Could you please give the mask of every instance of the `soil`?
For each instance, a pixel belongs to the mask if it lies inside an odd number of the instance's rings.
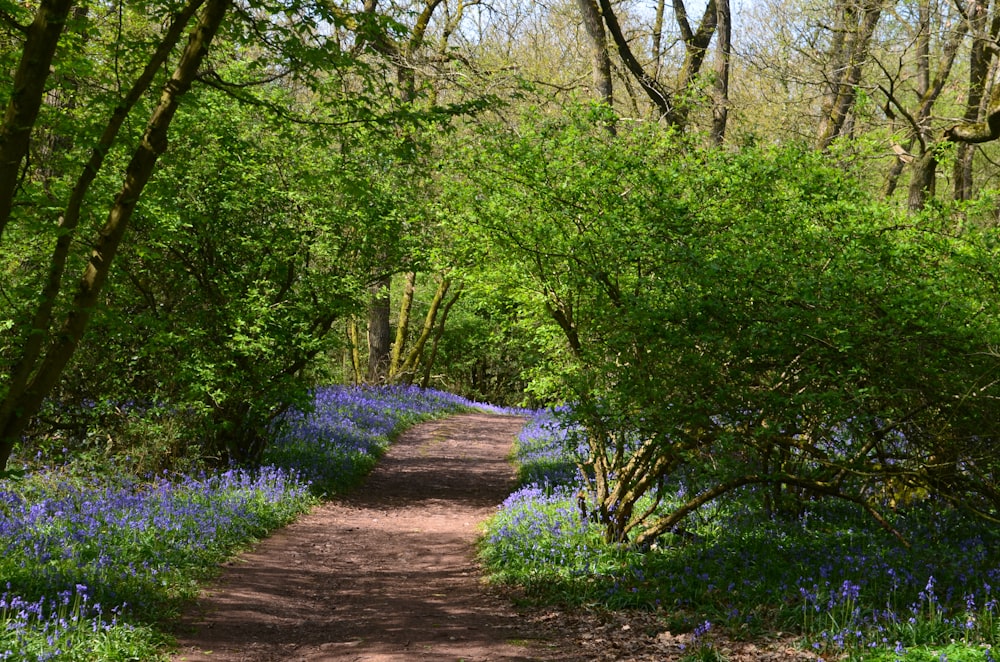
[[[481,525],[511,491],[515,477],[508,459],[512,443],[524,420],[519,418],[482,414],[465,414],[418,425],[402,434],[361,488],[341,499],[325,503],[229,563],[185,615],[177,628],[178,648],[174,662],[398,662],[417,660],[514,662],[621,661],[644,662],[676,660],[691,650],[689,636],[666,632],[660,615],[645,612],[609,613],[516,607],[512,596],[485,584],[474,552]],[[732,662],[763,660],[782,662],[816,659],[795,649],[788,638],[777,636],[769,642],[712,642]]]

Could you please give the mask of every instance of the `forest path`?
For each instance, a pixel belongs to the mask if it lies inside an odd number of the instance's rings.
[[[521,418],[473,413],[420,424],[402,434],[363,485],[344,498],[325,503],[227,565],[219,580],[204,592],[180,624],[178,662],[361,661],[370,662],[420,660],[511,661],[581,659],[566,648],[568,642],[554,641],[543,617],[522,618],[509,601],[484,587],[473,549],[481,524],[509,494],[515,478],[508,458],[514,438],[524,424]]]

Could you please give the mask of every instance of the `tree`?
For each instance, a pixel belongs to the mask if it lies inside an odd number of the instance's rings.
[[[71,0],[47,0],[41,2],[30,25],[17,27],[24,35],[21,57],[12,81],[12,91],[0,129],[0,239],[9,221],[16,189],[21,173],[22,164],[27,155],[30,136],[39,112],[55,52],[73,4]]]
[[[990,73],[994,66],[994,50],[991,46],[1000,38],[1000,13],[995,3],[991,7],[989,2],[969,2],[964,23],[969,25],[973,41],[970,49],[968,65],[969,69],[967,94],[963,119],[968,123],[974,123],[980,120],[987,98],[986,91]],[[972,143],[960,142],[954,167],[954,199],[967,200],[972,197],[973,187],[973,162],[974,148]],[[991,10],[993,15],[990,21]]]
[[[57,240],[48,280],[38,299],[30,331],[20,347],[15,347],[0,406],[0,466],[5,465],[15,444],[58,380],[83,336],[137,203],[151,175],[158,158],[166,148],[167,132],[177,110],[180,99],[189,88],[229,7],[229,0],[208,0],[171,76],[166,83],[140,142],[136,147],[125,171],[124,181],[95,242],[88,262],[58,330],[52,328],[53,299],[60,293],[65,249]],[[62,218],[70,224],[62,230],[65,236],[75,228],[74,208],[69,205]],[[78,181],[78,188],[86,189],[92,176],[86,166]],[[26,39],[23,58],[28,59],[34,55],[31,41]],[[0,208],[11,205],[15,191],[10,190]],[[116,118],[113,114],[107,129],[115,133]],[[10,122],[15,123],[26,120],[14,112]],[[20,132],[30,131],[30,125],[17,127]],[[150,63],[156,65],[157,51]]]
[[[195,91],[190,111],[175,124],[179,132],[137,211],[133,240],[121,257],[120,271],[127,277],[108,291],[107,306],[95,322],[97,332],[81,346],[83,360],[62,390],[79,389],[79,396],[125,403],[141,393],[144,407],[152,403],[175,409],[189,434],[200,441],[202,455],[226,462],[254,463],[260,459],[276,418],[290,406],[308,405],[308,368],[338,344],[334,325],[360,308],[376,259],[365,231],[377,236],[385,217],[363,183],[370,163],[355,162],[327,149],[330,130],[293,125],[280,116],[243,104],[216,89]],[[288,90],[274,88],[256,94],[277,106],[294,108],[297,104]],[[240,80],[239,64],[217,73],[234,83]]]
[[[922,209],[928,193],[933,194],[936,174],[935,138],[931,121],[933,110],[949,79],[960,47],[967,33],[968,22],[960,21],[944,36],[939,60],[932,73],[930,34],[932,27],[930,3],[923,2],[918,5],[917,56],[913,65],[917,87],[912,90],[898,91],[898,81],[906,77],[906,72],[901,69],[878,87],[886,97],[885,113],[894,121],[899,114],[907,124],[905,146],[897,146],[897,155],[888,175],[883,193],[886,198],[891,196],[906,165],[911,164],[911,177],[907,205],[912,210]],[[903,99],[904,92],[915,97],[916,109],[909,109]],[[916,154],[910,154],[916,144]]]
[[[577,0],[585,29],[590,42],[592,65],[593,87],[595,98],[610,107],[614,104],[613,89],[613,81],[611,73],[611,62],[608,50],[607,36],[600,8],[596,0]]]
[[[324,4],[286,8],[259,3],[252,11],[230,13],[228,0],[192,0],[183,4],[123,10],[120,30],[113,35],[87,30],[88,11],[71,15],[84,39],[67,37],[61,26],[70,5],[41,4],[35,26],[14,27],[24,64],[11,80],[17,82],[3,129],[7,196],[0,203],[11,208],[1,239],[6,248],[4,293],[8,301],[0,326],[16,331],[0,345],[3,369],[0,396],[0,464],[4,463],[28,424],[60,381],[96,317],[113,328],[133,314],[144,323],[165,313],[157,304],[167,302],[193,335],[162,333],[162,318],[146,338],[168,339],[172,346],[211,337],[220,356],[193,351],[178,364],[198,367],[190,376],[156,382],[149,370],[132,377],[163,385],[170,398],[195,385],[202,387],[202,406],[220,405],[218,377],[227,364],[244,371],[246,391],[233,393],[216,418],[222,431],[216,452],[251,461],[258,455],[261,432],[268,416],[289,402],[277,393],[323,349],[330,326],[354,300],[355,275],[336,272],[366,250],[355,250],[352,258],[309,253],[307,224],[287,224],[295,209],[287,180],[251,188],[239,204],[226,196],[241,179],[238,150],[217,169],[230,175],[230,182],[209,182],[188,200],[152,200],[164,222],[176,211],[193,217],[199,203],[219,205],[220,235],[175,232],[164,248],[165,229],[138,237],[154,242],[152,250],[170,250],[175,258],[160,267],[175,278],[155,287],[141,279],[153,253],[129,253],[133,292],[117,287],[112,277],[117,254],[132,249],[124,237],[137,218],[149,222],[142,200],[167,147],[167,135],[184,97],[196,81],[294,126],[351,126],[374,135],[393,135],[398,118],[415,117],[407,109],[387,108],[372,66],[358,74],[360,59],[343,47],[341,28],[374,39],[394,25],[370,13],[352,14]],[[401,234],[391,225],[402,221],[384,208],[391,196],[368,195],[370,175],[399,152],[377,155],[360,148],[341,182],[350,245]],[[58,73],[44,104],[38,99],[45,82],[25,73],[49,58]],[[353,186],[356,199],[384,214],[360,240],[355,222],[366,215],[345,192]],[[282,238],[254,278],[245,268],[266,243],[268,226]],[[178,171],[201,172],[201,161],[226,152],[228,145],[218,150],[187,149],[187,165],[172,165]],[[111,393],[111,372],[78,370],[94,379],[89,391]],[[186,279],[237,259],[244,264],[196,283]],[[185,31],[191,34],[170,76],[163,70]],[[129,121],[140,108],[151,113],[144,134],[131,130]],[[275,401],[255,408],[261,382],[273,382]],[[210,46],[228,54],[232,67],[222,66],[209,57]],[[24,150],[26,135],[41,134],[36,155]],[[66,283],[66,271],[80,267],[83,273],[75,289]],[[105,307],[115,300],[129,303],[102,318]],[[147,98],[147,90],[162,81],[160,100]],[[72,91],[81,101],[55,108]],[[95,234],[91,248],[82,252],[88,230]],[[62,210],[57,224],[49,218],[54,206]],[[115,197],[109,209],[99,201],[102,195]],[[282,336],[294,339],[285,348],[275,342]],[[34,128],[40,117],[58,122]],[[271,359],[252,363],[254,351]],[[91,220],[106,212],[103,227]],[[257,245],[249,253],[245,242],[251,237]],[[109,365],[99,351],[95,363]],[[232,244],[212,243],[223,236]],[[146,396],[162,397],[153,387]],[[2,14],[9,27],[15,17]]]
[[[842,133],[848,116],[854,104],[857,90],[868,55],[872,38],[882,14],[884,0],[866,0],[859,2],[852,0],[837,0],[835,7],[836,23],[830,43],[829,59],[830,67],[817,135],[816,144],[818,149],[826,149],[835,138]]]
[[[732,53],[732,18],[729,0],[717,0],[717,27],[716,58],[714,76],[714,89],[715,97],[712,114],[711,142],[717,146],[723,142],[726,132],[729,110],[729,87],[730,65]]]
[[[876,484],[899,479],[953,494],[967,463],[993,468],[998,458],[982,443],[968,443],[969,436],[992,438],[996,365],[988,350],[998,338],[996,281],[987,275],[994,257],[989,237],[947,235],[949,219],[927,216],[910,225],[890,208],[871,203],[856,182],[824,165],[822,154],[802,149],[723,151],[696,149],[641,129],[614,137],[592,133],[585,122],[568,120],[522,125],[520,138],[506,136],[491,145],[491,166],[477,161],[473,213],[495,255],[504,255],[509,277],[532,303],[535,323],[559,331],[565,365],[554,378],[588,449],[582,468],[591,481],[595,513],[609,540],[648,546],[704,503],[750,485],[784,486],[788,493],[849,500],[880,518]],[[663,501],[682,484],[688,495],[680,501]],[[941,476],[921,470],[932,456]],[[968,503],[988,504],[986,488]]]
[[[397,41],[392,39],[386,33],[379,33],[370,43],[374,50],[390,58],[396,68],[399,98],[403,105],[408,105],[417,101],[416,59],[426,40],[428,30],[435,12],[442,4],[442,0],[427,0],[420,5],[412,28],[403,35],[405,39]],[[368,366],[365,381],[370,384],[382,383],[389,379],[393,363],[392,356],[390,318],[390,290],[392,273],[387,271],[372,284],[368,324]],[[377,0],[368,0],[365,4],[365,13],[374,13],[377,7]]]
[[[673,0],[674,15],[684,48],[684,58],[677,74],[674,89],[670,90],[660,82],[659,78],[644,67],[635,54],[624,32],[620,21],[609,0],[598,0],[601,14],[623,64],[644,91],[648,99],[657,110],[657,116],[669,126],[682,131],[686,126],[690,108],[688,97],[692,97],[700,70],[704,61],[719,18],[716,0],[709,0],[697,29],[692,29],[684,0]]]

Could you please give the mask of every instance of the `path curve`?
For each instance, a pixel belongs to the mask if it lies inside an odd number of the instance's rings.
[[[226,566],[221,578],[205,591],[182,621],[176,662],[366,661],[378,662],[418,660],[515,661],[572,659],[572,655],[517,613],[507,600],[483,587],[473,548],[481,524],[510,492],[515,477],[507,456],[524,419],[482,414],[465,414],[418,425],[402,434],[363,485],[346,498],[323,504]]]

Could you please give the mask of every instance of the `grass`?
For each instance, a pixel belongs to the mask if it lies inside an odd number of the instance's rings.
[[[250,471],[239,469],[210,473],[134,477],[109,458],[96,465],[91,452],[85,462],[75,463],[69,448],[58,466],[27,465],[0,482],[0,660],[39,661],[164,660],[171,641],[164,628],[196,593],[201,582],[215,574],[220,562],[309,509],[319,495],[334,494],[358,483],[400,430],[421,420],[471,408],[476,404],[444,393],[397,388],[369,389],[327,388],[316,390],[314,411],[292,413],[277,430],[264,467]],[[34,449],[22,448],[20,454],[37,461]]]
[[[926,500],[899,514],[894,524],[914,543],[909,550],[849,504],[816,502],[795,516],[764,520],[752,489],[700,510],[687,525],[690,537],[672,539],[646,553],[604,544],[598,525],[583,517],[577,502],[580,490],[571,471],[573,451],[553,418],[540,414],[519,439],[520,475],[533,481],[512,494],[489,524],[480,549],[494,582],[522,585],[532,601],[612,609],[633,608],[657,610],[667,631],[692,632],[708,623],[735,638],[751,638],[775,631],[800,633],[802,646],[819,654],[857,660],[989,660],[1000,638],[1000,531],[980,521],[966,519],[954,510]]]

